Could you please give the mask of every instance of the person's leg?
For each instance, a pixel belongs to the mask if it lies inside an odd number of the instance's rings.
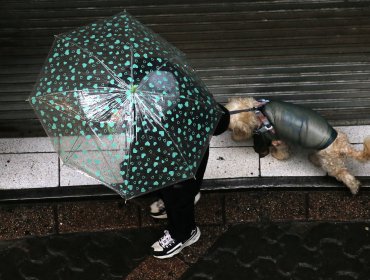
[[[207,164],[208,154],[207,154],[202,162],[197,175],[198,181],[194,180],[190,180],[187,182],[183,182],[179,185],[186,185],[186,187],[190,189],[193,186],[195,190],[198,189],[198,191],[195,196],[194,203],[195,205],[200,198],[200,194],[199,190]],[[150,214],[153,218],[160,219],[168,218],[166,209],[163,201],[162,192],[158,190],[158,199],[150,205]],[[214,135],[219,135],[226,131],[229,125],[230,119],[230,115],[227,109],[223,105],[219,105],[223,112],[220,120],[214,132]],[[168,193],[170,197],[167,201],[173,201],[171,196],[171,192]],[[190,193],[186,192],[185,196]],[[165,193],[168,190],[164,190]],[[179,201],[176,198],[175,201]]]
[[[167,219],[167,213],[161,194],[160,196],[160,192],[158,192],[157,195],[157,199],[150,205],[149,210],[151,217],[155,219]],[[195,206],[200,199],[202,193],[198,192],[195,197],[194,200],[194,204]]]
[[[161,192],[161,196],[164,202],[168,218],[169,232],[174,239],[181,241],[186,240],[190,235],[191,231],[195,229],[194,203],[194,199],[200,190],[207,164],[209,155],[209,150],[208,148],[197,171],[195,178],[187,180],[168,188],[163,189]]]
[[[207,149],[200,167],[197,172],[195,179],[191,179],[176,185],[163,189],[161,193],[167,211],[168,219],[168,224],[169,230],[164,232],[164,236],[152,245],[153,256],[160,259],[172,257],[180,252],[185,247],[197,242],[200,236],[200,229],[195,225],[194,208],[194,199],[199,190],[204,174],[208,159],[208,149]]]
[[[208,160],[209,154],[209,148],[208,146],[194,179],[191,179],[161,190],[161,196],[164,202],[168,218],[169,231],[165,231],[164,236],[152,245],[153,251],[153,256],[159,258],[166,258],[171,257],[180,252],[183,248],[196,242],[199,238],[200,232],[195,223],[194,206],[194,199],[200,189],[202,183]],[[223,132],[227,129],[229,121],[229,112],[223,107],[224,113],[215,132],[215,136]]]

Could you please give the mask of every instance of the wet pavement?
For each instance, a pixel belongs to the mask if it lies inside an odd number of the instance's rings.
[[[288,224],[266,224],[240,225],[230,228],[199,261],[185,273],[181,279],[217,279],[221,280],[244,279],[271,279],[317,280],[322,279],[349,280],[359,279],[370,280],[370,237],[369,224],[358,223],[354,224],[348,223],[341,224],[331,223],[290,223]]]
[[[166,225],[165,221],[157,221],[148,216],[148,207],[155,197],[143,197],[126,203],[117,198],[0,204],[0,280],[51,280],[95,279],[160,280],[258,279],[321,280],[370,280],[370,191],[365,190],[354,197],[344,190],[279,190],[269,191],[253,190],[249,191],[205,192],[196,207],[196,218],[202,234],[200,240],[171,259],[159,260],[150,256],[150,246],[162,235]]]
[[[29,279],[43,279],[47,280],[54,279],[103,279],[124,279],[131,271],[135,267],[148,256],[149,241],[154,234],[152,230],[133,230],[124,232],[79,233],[72,234],[54,235],[46,237],[31,237],[14,241],[2,241],[0,244],[0,279],[4,280]]]
[[[370,280],[370,223],[321,223],[313,222],[265,223],[261,222],[234,225],[219,232],[219,236],[212,246],[199,255],[196,248],[215,236],[210,226],[206,230],[202,240],[188,248],[176,257],[168,260],[156,260],[149,255],[149,247],[161,232],[161,229],[146,228],[123,231],[110,231],[106,232],[61,234],[42,237],[29,237],[11,241],[0,241],[0,279],[5,280],[30,279],[48,280],[53,279],[67,280],[78,279],[99,279],[103,280],[114,279],[208,279],[269,279],[320,280],[318,279],[353,280]],[[194,260],[191,256],[198,255]]]

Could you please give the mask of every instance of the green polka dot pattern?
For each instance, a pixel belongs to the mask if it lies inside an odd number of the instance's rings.
[[[127,199],[174,184],[193,177],[200,163],[215,128],[222,114],[221,110],[203,83],[186,61],[185,56],[180,51],[125,12],[108,19],[79,28],[71,32],[58,35],[47,58],[30,98],[30,102],[64,164],[76,169],[98,180]]]

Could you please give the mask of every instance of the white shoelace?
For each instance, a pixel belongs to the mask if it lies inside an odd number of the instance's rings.
[[[160,238],[159,243],[160,244],[162,248],[166,248],[173,244],[175,241],[171,236],[168,230],[165,230],[164,233],[165,233],[163,237]]]

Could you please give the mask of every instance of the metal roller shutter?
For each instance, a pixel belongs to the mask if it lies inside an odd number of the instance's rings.
[[[370,1],[302,0],[253,1],[155,0],[10,0],[1,2],[0,20],[0,137],[41,136],[45,135],[33,112],[26,101],[51,45],[54,35],[114,14],[125,9],[187,54],[191,61],[219,102],[225,103],[228,97],[249,94],[257,97],[280,99],[308,106],[319,112],[335,125],[370,124]]]

